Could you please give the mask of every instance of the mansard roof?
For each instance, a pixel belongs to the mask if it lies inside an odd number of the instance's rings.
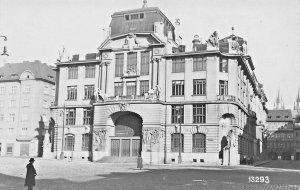
[[[164,24],[164,33],[166,36],[169,30],[170,30],[174,33],[175,28],[173,25],[166,16],[162,13],[158,7],[146,7],[148,8],[131,9],[133,10],[122,11],[113,13],[112,18],[110,25],[111,29],[111,37],[119,36],[120,35],[130,33],[153,33],[154,31],[154,23],[157,22],[163,22]],[[144,14],[143,18],[131,20],[127,20],[125,19],[125,15],[130,15],[132,14]]]
[[[291,122],[293,121],[292,117],[292,113],[290,109],[284,109],[280,110],[269,110],[268,113],[267,118],[267,122]]]
[[[55,82],[55,78],[56,76],[55,71],[53,71],[51,66],[50,66],[45,63],[40,63],[42,62],[38,61],[31,62],[26,61],[22,63],[8,63],[2,67],[0,69],[0,82],[9,81],[18,81],[24,71],[30,71],[35,79],[40,79],[54,84]]]

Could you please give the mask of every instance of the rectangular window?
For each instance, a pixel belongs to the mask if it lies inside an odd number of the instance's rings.
[[[195,133],[192,138],[193,140],[193,145],[192,152],[203,153],[207,152],[206,151],[206,135],[201,133]]]
[[[172,81],[172,95],[175,96],[183,96],[184,94],[184,81],[182,80],[174,80],[176,81]]]
[[[75,125],[76,115],[76,109],[74,108],[69,108],[71,109],[66,109],[66,125]]]
[[[91,99],[93,97],[94,91],[94,85],[85,85],[84,88],[84,99]]]
[[[31,91],[30,86],[25,86],[24,88],[24,92],[22,93],[30,93],[30,89]]]
[[[90,141],[91,135],[88,133],[84,134],[82,136],[82,151],[90,151]]]
[[[206,105],[204,104],[196,104],[198,105],[193,105],[193,123],[205,123],[206,121]]]
[[[184,136],[183,134],[175,133],[173,134],[171,134],[171,151],[174,152],[179,152],[179,149],[181,143],[181,152],[184,152]],[[181,134],[181,139],[180,137]]]
[[[10,114],[10,118],[9,121],[11,122],[15,122],[15,114]]]
[[[206,71],[207,63],[207,58],[205,57],[194,57],[193,60],[193,71]]]
[[[185,70],[185,59],[183,58],[175,58],[177,59],[172,59],[172,72],[175,73],[184,72]]]
[[[83,111],[83,124],[86,125],[90,125],[91,123],[91,117],[92,119],[91,114],[92,114],[91,109],[87,108],[84,108]]]
[[[85,67],[85,78],[95,78],[95,65],[88,65],[86,66]]]
[[[139,19],[139,14],[131,14],[130,17],[131,20],[135,20]]]
[[[121,82],[115,82],[114,84],[114,88],[115,96],[123,96],[123,83]]]
[[[3,122],[4,120],[4,114],[0,114],[0,122]]]
[[[129,18],[129,15],[125,15],[125,20],[129,20],[130,16]]]
[[[7,143],[9,144],[6,144],[6,154],[12,154],[13,152],[13,146],[15,146],[11,143]]]
[[[137,71],[137,53],[128,53],[127,56],[127,70]]]
[[[149,75],[149,66],[150,58],[150,54],[147,50],[147,52],[141,52],[141,73],[139,74],[144,75]]]
[[[26,134],[27,136],[27,128],[22,128],[21,134],[25,136]]]
[[[78,67],[77,66],[75,67],[68,67],[68,79],[77,79],[78,77]]]
[[[126,89],[127,95],[136,95],[136,82],[126,82]]]
[[[205,95],[206,93],[206,79],[194,79],[193,82],[193,94],[196,95]]]
[[[68,86],[67,89],[67,100],[77,100],[77,86]]]
[[[0,95],[5,95],[6,88],[3,86],[1,86],[0,89]]]
[[[115,77],[121,77],[123,74],[123,70],[124,58],[124,54],[116,54],[115,73]]]
[[[184,106],[182,105],[174,105],[172,106],[171,115],[171,123],[184,123]]]
[[[0,108],[3,108],[4,106],[4,101],[2,100],[0,100]]]
[[[65,151],[74,151],[75,137],[73,134],[68,134],[67,136],[66,134],[65,141],[65,148],[64,146]]]
[[[220,58],[219,67],[219,72],[224,72],[228,73],[228,59],[226,59]]]
[[[23,107],[28,107],[29,105],[29,99],[23,99],[23,104],[22,102]]]
[[[13,134],[14,130],[14,128],[10,128],[8,129],[10,134]]]
[[[220,80],[219,83],[219,95],[228,95],[228,82],[226,81]]]
[[[17,92],[17,86],[12,86],[11,89],[11,94],[16,94]]]
[[[144,81],[140,81],[140,95],[145,95],[143,94],[148,93],[149,89],[149,81],[147,80],[142,80]]]
[[[15,107],[16,105],[16,100],[10,100],[10,107]]]

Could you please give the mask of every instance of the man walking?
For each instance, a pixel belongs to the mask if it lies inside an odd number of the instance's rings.
[[[29,187],[28,188],[28,190],[32,190],[33,188],[34,185],[35,187],[35,177],[37,174],[35,169],[33,165],[34,161],[35,161],[34,158],[30,158],[29,163],[29,165],[28,163],[26,167],[27,169],[27,170],[25,182],[25,186]]]

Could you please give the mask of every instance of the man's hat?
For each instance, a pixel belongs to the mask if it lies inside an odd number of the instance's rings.
[[[35,161],[34,158],[30,158],[29,162],[34,161]]]

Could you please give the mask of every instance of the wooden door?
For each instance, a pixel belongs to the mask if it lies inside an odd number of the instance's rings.
[[[117,156],[117,157],[119,156],[120,148],[120,139],[112,139],[111,142],[111,156]]]

